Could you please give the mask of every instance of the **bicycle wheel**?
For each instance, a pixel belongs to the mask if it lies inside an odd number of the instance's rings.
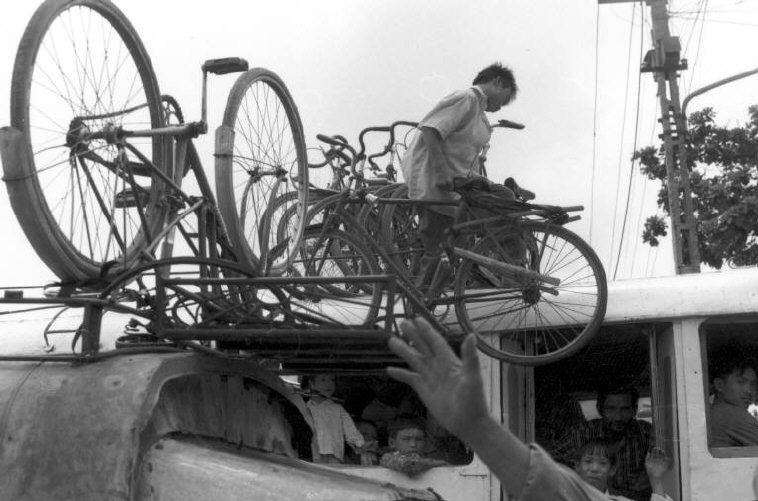
[[[231,167],[216,172],[217,192],[221,210],[232,239],[237,247],[241,249],[252,266],[269,274],[280,274],[291,263],[303,233],[305,211],[307,207],[307,160],[303,130],[297,109],[287,88],[277,74],[257,67],[239,76],[229,95],[222,124],[235,130]],[[296,207],[295,216],[288,219],[286,239],[278,241],[276,215],[288,214],[288,207]],[[288,192],[297,192],[297,197],[286,197]],[[268,263],[261,263],[262,254],[268,257]]]
[[[560,285],[554,286],[545,282],[521,280],[513,274],[499,272],[476,263],[469,259],[463,259],[457,272],[455,286],[457,318],[465,332],[477,334],[479,349],[500,360],[525,365],[539,365],[555,361],[574,353],[586,344],[597,331],[604,317],[607,300],[607,287],[604,268],[592,248],[574,233],[560,226],[539,222],[523,222],[481,239],[473,248],[474,253],[531,270],[560,280]]]
[[[419,214],[418,207],[413,205],[385,204],[382,208],[380,214],[380,228],[382,241],[391,243],[392,247],[391,255],[397,265],[408,271],[413,276],[417,271],[418,263],[423,250],[419,232]],[[391,198],[398,199],[408,199],[408,186],[403,184],[392,193]]]
[[[380,284],[369,282],[345,282],[340,280],[346,277],[359,277],[363,275],[378,275],[378,268],[375,258],[362,242],[347,233],[333,229],[323,231],[317,227],[306,229],[302,242],[299,258],[294,264],[293,269],[294,276],[316,276],[325,278],[324,283],[301,286],[290,297],[293,311],[301,311],[316,320],[321,319],[325,322],[346,326],[371,325],[376,321],[382,298],[382,288]]]
[[[115,278],[111,284],[101,292],[99,298],[118,304],[119,309],[151,321],[156,331],[151,333],[162,338],[161,328],[231,326],[260,324],[271,325],[278,316],[286,296],[275,288],[245,283],[236,283],[233,279],[251,279],[256,277],[250,269],[237,263],[220,259],[189,257],[181,257],[157,260],[134,268]]]
[[[163,121],[159,89],[149,57],[133,27],[120,10],[107,0],[48,0],[37,9],[26,28],[16,55],[11,86],[11,125],[25,135],[29,161],[8,162],[4,166],[7,184],[14,211],[34,249],[55,274],[64,281],[80,281],[100,276],[104,263],[117,262],[108,268],[110,276],[136,264],[149,236],[161,229],[166,209],[161,202],[163,187],[153,176],[154,171],[130,151],[124,161],[117,163],[118,147],[103,140],[88,138],[89,134],[107,126],[140,129],[161,126]],[[168,141],[148,138],[130,141],[146,158],[159,160]]]

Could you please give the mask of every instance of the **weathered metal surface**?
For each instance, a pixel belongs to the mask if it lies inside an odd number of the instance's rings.
[[[254,452],[239,453],[222,446],[215,446],[206,442],[166,439],[155,444],[146,455],[140,473],[142,477],[140,499],[154,501],[217,500],[232,501],[239,500],[276,501],[307,500],[311,501],[400,500],[433,501],[439,499],[429,490],[405,489],[391,484],[363,479],[325,467],[321,467],[289,458]]]
[[[80,500],[133,499],[133,484],[141,453],[167,433],[196,434],[280,454],[295,454],[292,446],[293,426],[310,439],[307,413],[301,399],[290,392],[279,378],[250,362],[245,363],[190,354],[124,356],[78,366],[56,363],[3,363],[0,367],[0,472],[0,499],[16,500],[75,499]]]
[[[667,319],[697,316],[707,316],[758,312],[758,268],[745,269],[643,279],[623,280],[609,283],[608,305],[604,322],[616,322],[630,320]],[[714,298],[729,298],[729,301],[714,300]]]

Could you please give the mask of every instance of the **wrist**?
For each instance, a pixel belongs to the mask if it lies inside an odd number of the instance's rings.
[[[492,437],[496,435],[502,428],[501,424],[492,418],[488,413],[484,415],[467,421],[464,428],[454,432],[462,440],[474,450],[491,441]]]

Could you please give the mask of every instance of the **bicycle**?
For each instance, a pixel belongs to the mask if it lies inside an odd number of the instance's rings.
[[[328,357],[335,353],[376,353],[378,343],[383,347],[398,317],[419,312],[445,328],[425,307],[460,310],[498,292],[518,290],[518,302],[531,297],[530,307],[544,303],[541,295],[563,293],[554,278],[541,275],[545,245],[532,244],[529,264],[484,259],[487,248],[467,257],[452,238],[448,250],[454,267],[477,280],[459,279],[453,297],[444,292],[427,302],[367,230],[343,209],[349,203],[404,203],[372,194],[361,182],[336,195],[336,204],[306,233],[309,186],[302,129],[297,110],[282,80],[266,69],[251,69],[238,57],[204,62],[201,121],[185,123],[178,103],[160,93],[150,60],[132,25],[109,0],[46,0],[33,15],[19,47],[12,81],[12,129],[3,131],[3,164],[14,211],[37,252],[61,279],[60,294],[66,304],[85,306],[86,330],[95,331],[102,310],[117,310],[141,318],[150,335],[208,352],[198,341],[239,341],[261,353],[300,357]],[[487,337],[496,338],[486,321],[493,317],[471,310],[467,325],[479,328],[480,348],[502,358],[534,364],[576,348],[601,318],[600,305],[604,308],[604,282],[593,262],[589,264],[594,290],[586,324],[565,346],[529,343],[536,351],[518,358],[499,345],[487,350]],[[207,132],[207,75],[240,73],[228,99],[222,126],[217,129],[215,162],[218,208],[191,140]],[[520,222],[522,216],[553,217],[545,208],[521,206],[509,219]],[[489,235],[468,221],[453,226],[461,234],[469,232],[477,242],[486,242]],[[363,142],[360,153],[349,147],[351,176],[366,158]],[[190,173],[200,189],[200,196],[187,194],[181,184]],[[177,236],[188,248],[192,257],[173,257]],[[87,336],[87,352],[97,352],[98,341]],[[405,294],[400,303],[394,299],[395,283]],[[318,277],[328,269],[336,271],[332,278]],[[526,321],[520,320],[519,333],[526,331]],[[466,287],[477,290],[476,294],[461,293]],[[394,275],[380,275],[381,265]],[[340,147],[347,142],[327,139]],[[503,245],[494,237],[494,250]],[[361,211],[375,216],[375,208]]]
[[[289,92],[279,76],[263,68],[249,69],[246,61],[236,58],[209,60],[203,66],[202,119],[197,122],[168,124],[172,113],[161,93],[148,55],[130,21],[108,0],[47,0],[35,11],[20,42],[12,78],[11,126],[20,131],[28,145],[13,162],[4,162],[5,174],[13,209],[36,252],[63,282],[79,283],[86,288],[94,279],[107,280],[155,258],[160,244],[162,257],[170,257],[177,228],[187,240],[198,240],[199,226],[209,230],[202,243],[190,244],[193,254],[212,258],[231,255],[259,270],[269,248],[258,240],[259,224],[271,224],[268,218],[260,218],[267,207],[284,192],[298,193],[289,205],[301,208],[298,218],[291,218],[286,247],[293,250],[302,236],[307,194],[307,174],[302,124]],[[240,73],[227,102],[216,148],[216,183],[219,200],[218,208],[191,140],[207,132],[207,74]],[[181,188],[183,176],[192,172],[201,191],[200,198],[187,195]],[[200,210],[211,214],[186,231],[181,228],[181,222]],[[274,266],[284,267],[291,258],[285,248]]]
[[[350,318],[319,312],[297,289],[325,279],[271,277],[290,267],[304,232],[308,180],[302,126],[288,89],[276,74],[261,68],[249,69],[246,61],[238,58],[213,59],[202,64],[203,83],[201,120],[186,124],[178,102],[160,94],[150,60],[136,32],[122,12],[108,0],[47,0],[36,10],[22,38],[14,68],[12,126],[0,132],[0,148],[13,209],[36,251],[61,280],[59,288],[49,288],[50,300],[84,307],[87,332],[97,332],[102,311],[112,310],[133,315],[152,338],[172,340],[202,351],[209,348],[194,341],[214,339],[223,344],[243,338],[248,345],[256,340],[259,353],[292,353],[309,346],[315,348],[304,356],[322,356],[324,347],[339,339],[347,344],[339,353],[386,343],[388,330],[351,328]],[[240,73],[228,98],[222,124],[217,130],[215,161],[218,207],[191,139],[207,132],[207,75]],[[296,216],[286,223],[287,238],[270,245],[269,228],[282,226],[271,209],[282,196],[290,201],[281,209]],[[182,186],[190,174],[201,195],[189,195]],[[85,353],[98,351],[97,338],[85,335]],[[175,246],[182,241],[191,256],[175,257]],[[340,304],[341,297],[321,299],[321,305]],[[388,277],[374,276],[360,279],[382,282]],[[86,59],[75,57],[86,47]]]
[[[423,201],[376,197],[363,190],[344,191],[333,211],[322,223],[317,241],[304,251],[307,270],[318,270],[320,262],[325,259],[362,261],[343,252],[331,256],[332,242],[349,234],[356,242],[352,246],[364,248],[360,254],[377,255],[386,265],[386,272],[393,274],[403,302],[401,315],[421,314],[452,340],[470,332],[476,336],[480,350],[498,359],[523,365],[537,365],[551,362],[574,353],[587,343],[597,331],[604,316],[607,300],[607,285],[602,264],[590,246],[562,225],[579,218],[568,213],[582,210],[582,206],[558,207],[506,200],[473,191],[471,186],[457,186],[461,202]],[[418,207],[436,205],[457,205],[455,218],[429,291],[422,291],[415,284],[408,267],[391,256],[393,250],[375,240],[345,207],[352,204],[382,206]],[[322,140],[350,152],[355,166],[364,157],[363,144],[358,151],[338,137],[318,136]],[[395,317],[377,317],[375,299],[364,294],[366,323],[395,321]],[[454,277],[452,295],[444,286],[446,273]],[[493,202],[503,214],[491,214]]]

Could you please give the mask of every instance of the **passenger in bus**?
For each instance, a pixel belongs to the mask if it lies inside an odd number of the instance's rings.
[[[390,349],[407,363],[410,369],[389,366],[387,371],[390,376],[409,385],[416,391],[430,413],[448,430],[469,446],[500,481],[506,494],[521,501],[609,501],[608,496],[594,489],[581,479],[575,471],[556,462],[537,444],[526,445],[490,415],[485,396],[475,337],[469,334],[461,346],[461,360],[457,357],[443,336],[438,333],[423,319],[403,321],[400,326],[402,337],[392,337],[389,342]]]
[[[423,419],[415,416],[401,415],[389,424],[389,444],[392,450],[382,455],[380,462],[381,466],[403,473],[409,476],[414,476],[435,467],[450,465],[446,461],[424,457],[426,442],[426,426]]]
[[[601,492],[606,494],[609,499],[616,501],[630,501],[629,498],[614,493],[608,484],[615,472],[617,457],[616,450],[618,445],[600,440],[590,440],[579,448],[575,461],[574,469],[584,481]],[[668,459],[662,451],[651,451],[646,458],[645,465],[647,474],[652,487],[651,501],[658,501],[671,500],[665,492],[662,479],[669,466]]]
[[[367,420],[375,423],[377,428],[378,438],[380,446],[387,446],[387,427],[390,422],[397,417],[398,413],[399,396],[401,392],[394,381],[383,378],[375,378],[371,383],[371,388],[374,393],[374,399],[369,402],[363,409],[361,413],[361,419]]]
[[[343,463],[345,458],[345,442],[353,446],[359,454],[365,444],[365,440],[354,424],[353,420],[341,404],[337,403],[333,397],[336,389],[335,377],[330,374],[320,374],[313,376],[306,376],[301,379],[301,386],[310,398],[306,404],[310,411],[313,418],[314,426],[313,461],[319,463]]]
[[[710,411],[710,447],[717,447],[758,446],[758,421],[747,410],[749,405],[753,402],[755,389],[758,384],[758,379],[753,361],[743,358],[737,349],[729,349],[716,354],[712,357],[713,363],[710,373],[714,395]]]
[[[358,464],[365,465],[377,465],[379,460],[378,453],[379,445],[376,425],[372,422],[367,420],[361,420],[356,423],[357,427],[364,439],[365,443],[358,456]]]
[[[582,444],[592,440],[600,440],[618,445],[617,464],[613,475],[609,481],[609,486],[616,492],[637,501],[645,501],[650,498],[651,488],[645,468],[645,459],[651,444],[652,426],[648,422],[636,419],[639,395],[637,389],[631,385],[620,385],[615,387],[602,387],[597,393],[596,408],[601,417],[586,422],[571,430],[558,444],[552,453],[557,460],[568,465],[572,464],[578,450]]]

